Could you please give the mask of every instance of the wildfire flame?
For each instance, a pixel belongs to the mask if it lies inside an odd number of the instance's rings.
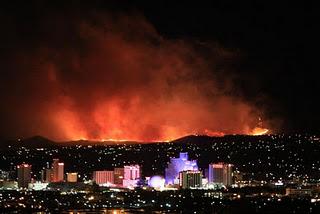
[[[256,128],[252,131],[247,127],[252,127],[261,111],[242,98],[225,92],[233,85],[222,85],[228,77],[222,71],[228,70],[229,60],[239,56],[226,49],[213,45],[197,47],[198,43],[194,43],[190,41],[165,39],[144,17],[112,16],[108,17],[100,16],[90,16],[86,19],[70,18],[52,18],[51,22],[43,21],[40,32],[45,33],[34,37],[42,40],[31,41],[30,50],[15,50],[9,61],[14,62],[8,70],[16,73],[8,75],[9,81],[5,78],[0,79],[0,84],[8,92],[6,96],[0,97],[5,118],[2,123],[7,124],[1,132],[7,132],[14,136],[23,136],[42,135],[54,140],[60,141],[81,139],[86,140],[139,141],[143,142],[160,141],[170,141],[188,135],[196,134],[214,136],[221,136],[229,134],[246,134],[259,135],[268,133],[268,129]],[[46,46],[40,48],[46,40]],[[53,33],[51,26],[56,26]]]
[[[253,136],[263,135],[267,134],[269,131],[269,129],[258,127],[255,128],[251,131],[252,132],[248,134],[251,135],[255,135]]]

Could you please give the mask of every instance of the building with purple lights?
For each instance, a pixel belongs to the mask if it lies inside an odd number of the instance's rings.
[[[180,154],[179,158],[171,158],[167,168],[165,170],[165,178],[166,184],[179,184],[179,172],[183,171],[192,170],[198,170],[197,161],[195,160],[188,160],[188,153],[186,152],[184,153],[180,153]]]

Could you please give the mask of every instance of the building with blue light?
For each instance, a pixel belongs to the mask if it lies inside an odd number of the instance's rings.
[[[188,160],[188,153],[186,152],[184,153],[180,153],[180,154],[179,158],[171,158],[167,168],[165,170],[165,178],[166,184],[179,184],[179,172],[183,171],[192,170],[198,170],[197,160]]]

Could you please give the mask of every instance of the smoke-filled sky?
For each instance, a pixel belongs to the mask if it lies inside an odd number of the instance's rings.
[[[100,1],[72,1],[47,4],[42,1],[32,1],[22,5],[18,2],[8,3],[1,9],[1,42],[3,47],[0,53],[1,87],[0,136],[4,139],[40,135],[56,140],[92,139],[99,140],[108,139],[149,141],[168,140],[191,134],[219,135],[224,134],[252,134],[260,128],[268,128],[272,132],[301,131],[300,123],[304,122],[311,131],[317,130],[312,121],[298,115],[293,118],[295,107],[309,112],[309,108],[300,104],[299,95],[295,93],[300,86],[290,85],[290,81],[298,81],[302,76],[290,62],[293,52],[279,52],[279,48],[270,51],[263,40],[260,47],[252,48],[257,41],[248,41],[239,31],[236,20],[223,20],[230,12],[214,7],[208,9],[207,5],[196,7],[160,4],[155,6],[125,2],[126,6]],[[268,44],[281,43],[275,38],[270,38],[270,29],[262,27],[267,35],[257,35],[257,40],[264,38]],[[254,18],[234,10],[233,18],[236,14],[245,16],[244,22],[254,22]],[[252,29],[247,29],[249,33],[255,33],[256,23],[252,23]],[[313,104],[307,96],[306,105]],[[267,48],[267,52],[262,56],[260,52]]]

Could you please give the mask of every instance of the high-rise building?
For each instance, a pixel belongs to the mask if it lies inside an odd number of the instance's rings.
[[[64,163],[60,162],[59,163],[59,159],[53,159],[52,167],[51,171],[52,169],[52,178],[51,182],[60,182],[64,181]]]
[[[211,184],[213,183],[222,184],[226,186],[229,186],[233,184],[233,165],[231,164],[221,163],[218,163],[214,164],[209,164],[208,183]]]
[[[117,185],[121,185],[121,186],[123,185],[124,173],[124,168],[114,168],[114,184]]]
[[[67,173],[67,182],[77,182],[78,177],[78,173],[76,172],[70,172],[72,173]]]
[[[47,183],[52,182],[53,178],[53,170],[51,169],[42,169],[41,172],[41,181],[45,183]]]
[[[224,171],[224,185],[227,186],[231,186],[233,183],[233,165],[231,164],[225,164]]]
[[[197,161],[195,160],[188,160],[188,153],[186,152],[184,153],[180,153],[180,154],[179,158],[171,158],[167,168],[165,170],[165,176],[166,184],[178,184],[179,176],[179,172],[183,171],[192,170],[198,170]]]
[[[46,169],[42,169],[41,172],[41,182],[46,182]]]
[[[46,182],[48,183],[53,181],[53,170],[51,169],[47,169],[45,170]]]
[[[21,188],[28,188],[28,185],[31,181],[31,165],[27,164],[22,164],[17,166],[18,182],[18,187]]]
[[[189,170],[185,171],[181,171],[179,174],[179,183],[180,187],[184,189],[195,188],[201,188],[202,186],[202,175],[201,171],[192,170]]]
[[[129,166],[124,166],[124,173],[123,186],[126,187],[133,187],[137,186],[137,184],[139,180],[141,175],[140,166],[138,165],[127,165]]]
[[[131,180],[139,179],[140,177],[140,166],[138,165],[127,165],[129,166],[124,166],[124,179]]]
[[[114,171],[110,171],[104,170],[106,171],[94,171],[93,174],[93,181],[97,184],[102,185],[106,184],[104,185],[113,185],[114,183]]]
[[[223,163],[219,163],[215,164],[209,164],[208,182],[211,183],[221,183],[222,185],[223,181]]]

